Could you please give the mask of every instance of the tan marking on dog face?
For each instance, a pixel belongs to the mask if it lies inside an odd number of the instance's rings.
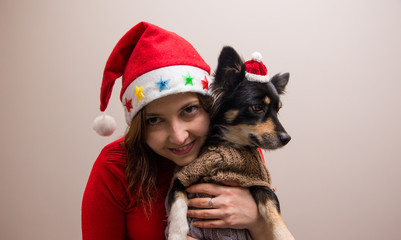
[[[280,100],[278,104],[278,109],[281,109],[282,107],[282,102]]]
[[[238,114],[238,110],[231,110],[225,113],[225,118],[228,123],[229,123],[233,122],[235,118],[236,118]]]
[[[248,137],[250,133],[251,133],[257,136],[261,136],[265,134],[274,135],[276,134],[272,120],[268,119],[265,123],[261,123],[256,125],[251,125],[241,124],[227,127],[227,131],[223,131],[224,137],[227,140],[234,143],[242,145],[246,145],[250,144]]]
[[[259,135],[264,135],[262,134],[268,133],[270,134],[275,133],[275,126],[272,120],[270,119],[269,118],[266,122],[262,123],[256,125],[254,129],[255,133]]]
[[[266,96],[264,102],[265,100],[265,102],[268,106],[271,102],[270,98]]]
[[[228,141],[232,142],[235,144],[243,145],[247,145],[251,143],[249,142],[248,138],[248,134],[254,131],[254,130],[253,126],[246,125],[244,124],[239,124],[241,125],[230,126],[226,126],[227,130],[223,130],[224,139]]]

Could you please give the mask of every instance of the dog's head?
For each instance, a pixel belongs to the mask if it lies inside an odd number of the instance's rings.
[[[291,139],[281,124],[278,119],[278,113],[282,105],[279,97],[284,91],[289,79],[289,73],[278,74],[273,77],[267,82],[261,82],[249,81],[245,76],[246,71],[245,63],[234,49],[230,47],[224,47],[221,52],[218,61],[218,65],[214,75],[214,81],[211,87],[215,102],[211,114],[211,136],[220,140],[231,143],[238,147],[244,147],[248,146],[266,149],[275,149],[286,145]]]

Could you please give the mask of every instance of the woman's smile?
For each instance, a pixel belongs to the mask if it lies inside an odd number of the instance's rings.
[[[192,150],[195,142],[195,140],[190,143],[181,147],[175,148],[169,148],[173,153],[178,155],[182,155],[186,154]]]

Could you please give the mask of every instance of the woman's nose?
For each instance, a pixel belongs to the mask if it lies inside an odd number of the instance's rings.
[[[175,144],[180,145],[184,144],[186,139],[188,138],[189,134],[186,128],[186,125],[180,121],[174,121],[171,125],[171,130],[169,138],[170,142],[171,142]]]

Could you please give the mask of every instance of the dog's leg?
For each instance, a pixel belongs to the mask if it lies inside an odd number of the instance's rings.
[[[273,237],[273,240],[293,240],[295,239],[287,227],[281,216],[280,209],[279,201],[275,193],[271,189],[262,187],[251,187],[251,192],[257,203],[259,211],[262,216],[266,222],[270,224]]]
[[[186,240],[189,229],[187,220],[188,200],[187,195],[184,188],[181,183],[177,180],[175,180],[168,196],[167,202],[169,214],[168,219],[169,226],[168,233],[168,240]]]

